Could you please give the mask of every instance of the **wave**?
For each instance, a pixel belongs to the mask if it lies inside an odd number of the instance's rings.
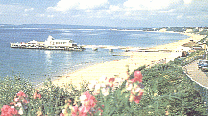
[[[1,28],[1,27],[0,25],[0,29],[12,29],[25,30],[42,30],[47,28],[20,28],[16,27],[12,28],[12,27],[5,28]],[[4,27],[3,25],[2,27]]]
[[[142,30],[127,30],[123,29],[125,30],[115,30],[118,31],[144,31]]]
[[[71,36],[75,34],[71,33],[62,33],[62,35],[66,35],[69,36],[70,35]]]
[[[97,34],[88,34],[91,35],[99,35]]]

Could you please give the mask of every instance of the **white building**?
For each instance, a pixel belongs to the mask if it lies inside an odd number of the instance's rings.
[[[48,47],[73,47],[78,45],[75,43],[74,44],[72,40],[54,40],[54,39],[50,34],[45,42],[45,46]]]

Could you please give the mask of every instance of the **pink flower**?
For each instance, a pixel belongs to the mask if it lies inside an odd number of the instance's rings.
[[[84,92],[80,98],[81,100],[82,105],[83,106],[79,107],[78,111],[79,109],[79,116],[86,116],[88,112],[89,113],[92,113],[90,112],[89,112],[91,108],[93,108],[96,104],[97,101],[96,101],[95,97],[90,94],[89,91],[85,91],[87,92]],[[76,109],[74,109],[76,112],[77,107],[73,107]]]
[[[62,114],[61,112],[60,116],[64,116],[63,112]]]
[[[18,113],[18,111],[16,109],[11,107],[7,105],[4,105],[1,109],[1,116],[11,116],[19,114]]]
[[[17,94],[18,97],[26,97],[26,95],[23,91],[19,91]]]
[[[130,80],[133,82],[138,82],[136,81],[142,82],[142,77],[143,79],[141,72],[139,71],[135,71],[134,74],[134,78]]]
[[[90,109],[85,106],[81,105],[83,106],[79,107],[79,116],[87,116],[87,111],[88,113]]]
[[[96,101],[95,97],[90,94],[89,91],[86,91],[86,92],[82,94],[86,95],[87,99],[85,101],[89,100],[93,100],[95,103]]]
[[[92,99],[90,99],[84,103],[84,107],[85,106],[90,109],[91,108],[93,108],[96,104],[94,100]]]
[[[73,116],[77,116],[78,108],[78,106],[73,106],[71,111],[71,115]]]
[[[96,101],[95,97],[90,94],[89,91],[87,91],[84,93],[82,94],[86,96],[85,102],[84,100],[84,105],[90,107],[91,108],[95,106],[97,101]]]

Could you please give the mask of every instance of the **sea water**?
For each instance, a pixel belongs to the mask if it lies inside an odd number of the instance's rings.
[[[187,36],[181,34],[175,33],[148,32],[144,32],[139,30],[134,30],[114,29],[107,27],[78,26],[56,25],[1,25],[0,28],[0,78],[7,76],[12,76],[16,75],[27,79],[35,84],[41,83],[47,78],[51,78],[55,79],[59,77],[94,64],[109,61],[123,59],[128,57],[124,55],[123,50],[114,50],[113,52],[109,52],[109,50],[103,49],[98,49],[98,51],[92,51],[91,49],[87,49],[84,51],[69,51],[49,50],[27,49],[20,49],[10,48],[10,43],[19,42],[28,42],[33,40],[40,41],[45,41],[50,34],[55,38],[58,39],[72,40],[79,45],[106,45],[117,46],[136,47],[140,47],[145,48],[173,42],[187,38]]]

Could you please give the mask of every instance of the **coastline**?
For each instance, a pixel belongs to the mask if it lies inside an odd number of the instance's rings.
[[[183,44],[188,42],[191,40],[198,41],[202,39],[204,37],[201,35],[199,35],[187,33],[180,33],[189,36],[187,39],[180,40],[176,42],[158,46],[150,48],[152,50],[162,50],[160,49],[167,50],[171,50],[172,52],[163,51],[157,52],[126,52],[126,55],[131,57],[130,58],[105,62],[104,63],[100,63],[87,67],[83,69],[76,70],[76,71],[63,76],[51,82],[57,86],[63,87],[71,83],[72,84],[76,86],[78,88],[80,88],[80,84],[83,83],[84,80],[88,82],[95,80],[99,80],[101,76],[102,77],[106,77],[109,78],[114,77],[127,78],[128,76],[126,72],[127,72],[127,64],[129,67],[130,73],[131,73],[137,68],[144,65],[148,66],[149,65],[153,65],[156,63],[163,62],[167,62],[174,59],[182,54],[182,52],[177,52],[178,48],[180,48]]]

